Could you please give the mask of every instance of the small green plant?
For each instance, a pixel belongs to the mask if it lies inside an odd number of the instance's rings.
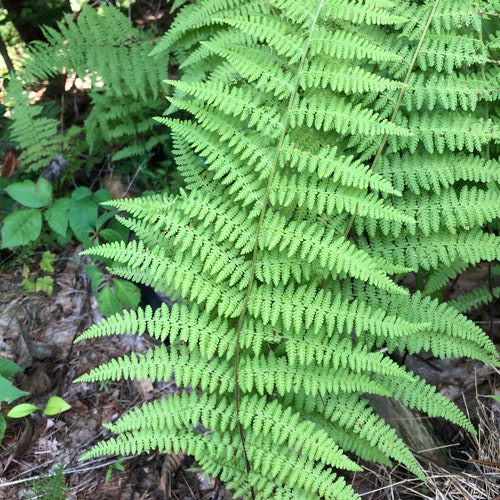
[[[11,360],[4,358],[0,358],[0,406],[4,403],[9,405],[18,399],[28,395],[29,393],[18,388],[9,379],[18,373],[23,371],[21,367]],[[37,411],[41,411],[48,416],[56,415],[72,408],[65,400],[57,396],[51,396],[44,407],[42,408],[30,403],[21,403],[13,406],[7,413],[7,417],[12,418],[23,418]],[[0,413],[0,442],[3,440],[7,426],[7,422],[3,414],[4,413]]]
[[[49,275],[37,276],[32,277],[29,266],[25,263],[23,266],[23,274],[24,278],[21,283],[25,288],[26,292],[31,293],[41,292],[45,293],[49,296],[53,294],[54,281],[53,277]],[[49,273],[54,273],[53,263],[56,255],[48,250],[42,253],[42,258],[40,262],[40,270]]]
[[[2,241],[1,248],[12,248],[26,245],[37,240],[41,237],[44,219],[52,234],[58,242],[62,243],[67,241],[73,236],[86,246],[91,246],[93,240],[97,238],[99,231],[112,215],[108,214],[99,215],[99,203],[110,200],[111,196],[107,190],[101,189],[94,193],[86,187],[80,187],[74,190],[69,197],[60,197],[54,201],[52,184],[44,178],[40,178],[35,182],[29,179],[12,183],[5,188],[5,193],[15,202],[21,206],[20,208],[13,207],[12,212],[6,216],[1,230]]]
[[[26,392],[16,387],[9,379],[18,373],[22,372],[22,368],[14,362],[8,359],[0,357],[0,406],[4,403],[10,404],[16,400],[29,394]],[[0,442],[2,441],[6,431],[7,423],[5,418],[1,412],[0,415]]]
[[[37,411],[42,411],[42,413],[48,416],[56,415],[64,412],[70,409],[72,407],[65,400],[57,396],[51,396],[47,402],[44,408],[42,409],[37,406],[30,403],[22,403],[15,406],[8,412],[7,416],[11,418],[22,418],[31,414]]]
[[[105,483],[108,483],[114,471],[116,471],[123,472],[125,469],[123,465],[124,459],[125,458],[119,458],[116,462],[112,463],[108,468],[106,472],[105,479]]]
[[[37,182],[26,180],[9,184],[4,191],[13,200],[12,212],[6,216],[1,230],[2,248],[14,248],[38,241],[42,238],[43,220],[47,223],[49,236],[60,243],[69,241],[72,237],[83,243],[84,247],[88,248],[98,243],[127,241],[130,231],[114,219],[115,211],[99,213],[99,203],[112,199],[109,191],[103,189],[93,192],[88,187],[80,187],[74,190],[70,196],[53,199],[53,185],[44,178],[40,178]],[[119,279],[102,270],[98,263],[86,265],[85,270],[91,279],[93,291],[97,299],[99,310],[104,315],[114,314],[126,308],[136,309],[140,300],[140,292],[137,286],[127,280]],[[22,284],[27,292],[44,292],[48,295],[52,294],[54,281],[51,276],[32,277],[29,266],[24,263]],[[40,266],[42,270],[50,273],[54,270],[52,264],[55,256],[50,252],[44,252]],[[19,204],[21,208],[16,208],[15,203]]]
[[[107,316],[118,313],[124,309],[136,309],[140,301],[140,291],[138,287],[129,281],[115,277],[108,272],[104,271],[96,264],[89,264],[84,267],[87,274],[91,279],[91,285],[92,291],[97,300],[98,308],[101,314]]]
[[[36,183],[30,180],[25,180],[21,182],[12,183],[5,188],[5,192],[16,202],[20,204],[22,208],[14,211],[6,216],[1,230],[2,242],[2,248],[10,248],[25,245],[35,240],[40,236],[42,229],[42,213],[52,207],[52,185],[45,179],[41,178]],[[60,233],[60,226],[55,224],[50,212],[45,216],[49,225],[56,233]]]
[[[68,486],[66,485],[64,473],[64,465],[59,463],[51,472],[31,481],[29,485],[29,492],[24,493],[25,497],[30,499],[35,498],[43,500],[62,500],[66,498],[66,494],[69,490]]]

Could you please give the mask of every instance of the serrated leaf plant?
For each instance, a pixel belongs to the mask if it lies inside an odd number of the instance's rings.
[[[62,500],[67,499],[70,489],[66,484],[64,469],[64,464],[60,464],[52,468],[50,472],[37,477],[28,483],[28,490],[23,492],[24,494],[24,498],[37,498],[55,500]]]
[[[29,244],[40,245],[46,229],[49,236],[49,241],[66,242],[72,238],[82,242],[85,248],[101,242],[126,241],[129,236],[129,230],[112,218],[116,212],[99,213],[99,204],[112,198],[107,189],[100,189],[95,192],[84,186],[74,189],[69,196],[53,199],[53,185],[42,177],[35,182],[28,180],[10,183],[5,189],[6,194],[17,204],[10,207],[11,212],[4,219],[0,228],[1,248],[16,248]],[[140,301],[140,289],[128,281],[111,276],[100,269],[100,263],[95,262],[86,266],[86,270],[92,281],[92,290],[96,298],[100,312],[107,316],[119,312],[124,308],[136,308]],[[54,281],[51,276],[33,276],[28,265],[24,263],[22,284],[27,292],[45,292],[48,296],[53,293]],[[40,267],[42,271],[54,272],[49,261],[55,255],[47,251],[42,256]]]
[[[29,393],[16,387],[9,379],[18,373],[24,371],[21,367],[9,359],[0,357],[0,408],[5,402],[8,406],[16,400],[28,395]],[[71,408],[69,404],[61,398],[57,396],[51,396],[42,411],[46,415],[55,415],[64,412]],[[30,403],[20,403],[11,407],[7,413],[7,417],[12,418],[21,418],[27,416],[40,409],[39,407]],[[0,412],[0,443],[3,440],[7,426],[7,422],[3,414]]]
[[[148,335],[161,341],[145,354],[130,353],[93,369],[77,380],[87,382],[126,379],[176,380],[178,393],[138,407],[106,427],[115,434],[86,452],[84,459],[106,454],[129,455],[158,449],[167,452],[184,451],[194,456],[207,475],[219,477],[240,498],[354,499],[358,497],[341,472],[361,470],[353,456],[383,464],[399,462],[424,480],[420,465],[406,445],[369,404],[368,394],[392,398],[431,417],[443,417],[473,433],[473,426],[455,404],[391,358],[396,351],[430,352],[437,357],[467,357],[499,366],[494,344],[478,326],[425,289],[411,292],[401,284],[410,273],[425,273],[427,283],[451,278],[466,267],[500,258],[499,237],[487,230],[500,213],[498,149],[499,39],[497,1],[440,0],[199,0],[184,6],[166,36],[154,47],[153,56],[166,62],[172,53],[180,68],[180,79],[168,81],[174,90],[166,115],[157,119],[171,130],[178,165],[187,186],[178,196],[154,196],[108,203],[129,215],[118,219],[137,235],[137,241],[108,243],[85,253],[114,260],[113,273],[152,286],[180,300],[171,307],[147,308],[114,316],[91,327],[79,340],[115,335]]]

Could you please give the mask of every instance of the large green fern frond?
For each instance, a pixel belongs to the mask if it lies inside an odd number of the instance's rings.
[[[181,68],[181,79],[168,81],[174,90],[167,115],[157,119],[170,128],[178,164],[187,188],[176,197],[156,196],[114,203],[129,216],[119,219],[137,234],[138,242],[104,245],[86,252],[115,261],[114,273],[153,286],[181,301],[172,307],[113,316],[88,330],[80,339],[119,334],[146,334],[170,344],[114,360],[79,378],[85,382],[123,377],[170,378],[185,391],[162,402],[146,404],[108,427],[119,435],[94,447],[87,455],[183,449],[194,455],[207,474],[217,475],[244,498],[354,498],[354,493],[331,468],[357,469],[344,452],[386,464],[397,460],[422,477],[417,460],[368,402],[367,394],[394,398],[431,416],[442,416],[472,432],[472,425],[454,404],[389,357],[396,351],[428,351],[439,357],[466,356],[496,365],[498,353],[486,334],[453,307],[423,294],[406,290],[393,275],[426,270],[431,287],[465,266],[498,258],[498,236],[488,233],[487,226],[499,216],[498,162],[487,152],[499,142],[494,122],[496,45],[482,46],[494,1],[485,2],[488,16],[466,7],[454,10],[452,0],[424,2],[297,0],[203,0],[185,5],[169,31],[153,50],[156,55],[172,52]],[[479,92],[458,97],[467,84]]]

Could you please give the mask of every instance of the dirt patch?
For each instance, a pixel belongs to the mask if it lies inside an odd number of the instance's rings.
[[[0,499],[33,498],[32,482],[52,473],[57,466],[63,465],[66,483],[69,489],[67,498],[84,500],[90,498],[109,499],[224,498],[224,490],[216,481],[206,482],[201,473],[190,471],[197,468],[191,458],[183,455],[171,456],[161,453],[124,458],[123,462],[110,457],[86,462],[78,462],[79,458],[94,444],[105,436],[102,424],[110,421],[142,402],[158,398],[176,390],[174,383],[153,385],[149,382],[111,382],[104,385],[92,384],[73,384],[74,379],[91,368],[114,357],[128,353],[132,349],[138,352],[146,351],[148,339],[132,337],[110,337],[104,342],[96,340],[73,344],[75,338],[100,318],[88,279],[83,271],[83,262],[78,248],[58,259],[54,291],[50,297],[44,294],[27,294],[21,285],[22,273],[1,276],[0,295],[0,348],[3,357],[11,359],[24,368],[24,373],[15,380],[17,386],[30,393],[29,402],[43,408],[50,396],[58,395],[71,405],[71,409],[55,417],[48,417],[40,413],[18,420],[10,420],[0,453]]]

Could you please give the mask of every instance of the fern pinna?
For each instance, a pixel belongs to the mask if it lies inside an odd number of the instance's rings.
[[[443,1],[333,0],[200,0],[183,8],[168,33],[152,51],[157,58],[173,52],[183,77],[169,83],[174,89],[167,115],[157,119],[170,128],[186,188],[179,196],[154,196],[112,203],[129,215],[119,219],[137,234],[137,242],[107,244],[86,253],[116,261],[115,274],[148,284],[180,299],[172,308],[146,309],[113,316],[90,328],[79,340],[109,335],[147,334],[171,345],[160,344],[143,355],[133,354],[110,361],[77,380],[86,381],[147,377],[154,381],[175,378],[181,393],[139,407],[107,427],[118,435],[96,445],[85,456],[137,453],[155,448],[169,452],[183,450],[193,455],[207,474],[221,478],[237,497],[278,498],[353,498],[357,496],[338,470],[361,470],[348,453],[383,464],[398,461],[423,478],[419,463],[393,430],[372,409],[366,396],[372,394],[396,399],[431,416],[442,416],[472,432],[472,425],[453,403],[390,358],[396,350],[430,351],[437,357],[466,356],[496,365],[497,353],[485,333],[451,306],[432,298],[426,290],[410,293],[399,280],[412,271],[447,276],[479,261],[500,258],[499,239],[485,229],[500,211],[498,162],[494,157],[500,137],[495,117],[499,83],[495,2]]]

